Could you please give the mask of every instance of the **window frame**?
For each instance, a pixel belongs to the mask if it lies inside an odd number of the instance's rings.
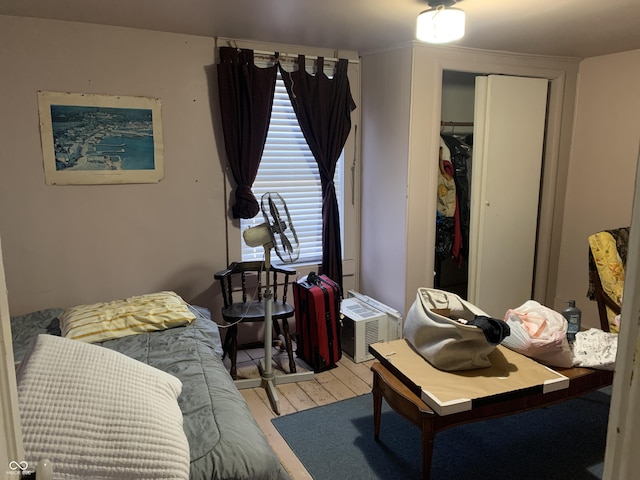
[[[360,120],[360,67],[357,52],[328,50],[315,48],[311,49],[286,45],[267,45],[260,43],[218,38],[218,44],[233,45],[239,48],[249,48],[255,50],[256,64],[260,65],[260,57],[273,57],[272,52],[280,52],[280,60],[286,70],[290,70],[299,53],[307,56],[306,68],[312,74],[316,56],[322,56],[327,59],[336,58],[349,58],[348,74],[352,96],[357,107],[351,114],[352,127],[343,150],[344,160],[342,166],[343,189],[342,200],[343,204],[341,221],[343,226],[341,233],[343,241],[343,284],[345,297],[349,290],[358,290],[359,281],[360,209],[360,150],[359,146],[360,138],[359,126]],[[226,255],[228,264],[241,258],[242,237],[240,227],[240,219],[232,219],[231,206],[234,200],[233,192],[235,187],[222,147],[222,162],[225,173],[224,183],[227,215],[227,248]],[[299,277],[305,275],[312,271],[319,271],[320,264],[294,265]],[[326,66],[331,60],[325,60]],[[281,52],[294,52],[285,54]]]

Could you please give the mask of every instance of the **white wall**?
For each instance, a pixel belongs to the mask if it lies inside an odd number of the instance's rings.
[[[364,58],[362,64],[362,174],[361,269],[360,284],[362,292],[403,312],[404,304],[400,299],[404,298],[406,285],[404,260],[406,255],[407,201],[404,193],[407,189],[409,145],[409,122],[411,111],[411,72],[412,54],[410,48]],[[385,72],[397,72],[392,77]]]
[[[475,87],[475,74],[467,72],[461,72],[448,70],[443,72],[441,119],[447,122],[474,122]],[[460,127],[462,126],[451,127],[447,126],[443,128],[443,133],[456,134],[464,134],[473,132],[473,127]]]
[[[562,302],[572,298],[583,311],[583,322],[588,326],[599,326],[596,304],[586,298],[588,286],[588,236],[600,230],[630,225],[636,166],[640,141],[640,50],[586,59],[580,63],[574,129],[565,198],[565,206],[555,306],[562,309]]]
[[[0,51],[2,106],[0,113],[0,222],[11,315],[48,307],[64,307],[80,303],[109,300],[164,289],[175,290],[187,300],[209,305],[214,272],[226,266],[225,207],[224,183],[219,143],[216,139],[218,107],[215,93],[214,39],[123,28],[0,16]],[[153,97],[161,99],[164,140],[165,179],[156,185],[45,186],[38,120],[37,90]]]

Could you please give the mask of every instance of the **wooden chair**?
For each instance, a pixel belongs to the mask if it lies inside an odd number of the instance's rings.
[[[617,326],[613,325],[613,318],[621,312],[620,298],[624,282],[624,271],[628,247],[629,227],[598,232],[589,236],[589,290],[588,297],[597,302],[599,317],[602,330],[607,331],[616,330]]]
[[[261,261],[234,262],[226,269],[215,274],[214,278],[220,282],[224,303],[222,310],[223,319],[230,324],[223,343],[224,355],[229,355],[231,362],[230,373],[233,379],[237,379],[237,340],[238,324],[249,322],[265,322],[264,299],[264,289],[266,285],[266,277],[265,264]],[[276,338],[281,336],[279,321],[282,321],[282,328],[289,359],[289,372],[295,374],[296,370],[288,321],[294,314],[294,306],[286,301],[290,277],[295,278],[296,271],[287,267],[281,267],[271,266],[269,271],[270,279],[270,286],[273,296],[272,314],[273,326],[276,333]],[[278,297],[278,290],[282,292]]]
[[[616,303],[604,290],[601,283],[600,278],[597,271],[591,271],[590,274],[592,284],[594,288],[593,294],[594,298],[597,303],[598,311],[602,331],[610,331],[610,327],[607,309],[608,307],[614,315],[619,315],[621,312],[621,306]]]

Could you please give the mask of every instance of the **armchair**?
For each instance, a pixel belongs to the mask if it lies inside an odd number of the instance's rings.
[[[623,227],[599,232],[589,236],[589,287],[588,298],[597,302],[600,321],[602,330],[606,331],[617,332],[619,327],[615,319],[620,313],[624,286],[626,257],[628,249],[629,227]]]

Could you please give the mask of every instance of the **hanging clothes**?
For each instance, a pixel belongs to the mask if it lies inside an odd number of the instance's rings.
[[[441,138],[440,142],[438,192],[438,219],[436,225],[436,254],[441,258],[452,257],[459,265],[461,261],[460,251],[462,246],[462,237],[460,219],[460,212],[455,179],[455,169],[451,159],[451,154],[449,148]]]
[[[453,176],[456,187],[456,195],[459,212],[460,232],[461,237],[460,254],[468,258],[470,222],[471,177],[471,170],[472,148],[464,141],[454,135],[441,134],[441,143],[445,144],[449,151],[449,157],[454,169],[454,174]]]
[[[456,186],[454,178],[454,169],[451,160],[450,152],[448,147],[441,139],[439,153],[439,168],[437,198],[438,197],[437,209],[444,217],[454,217],[456,206]]]

